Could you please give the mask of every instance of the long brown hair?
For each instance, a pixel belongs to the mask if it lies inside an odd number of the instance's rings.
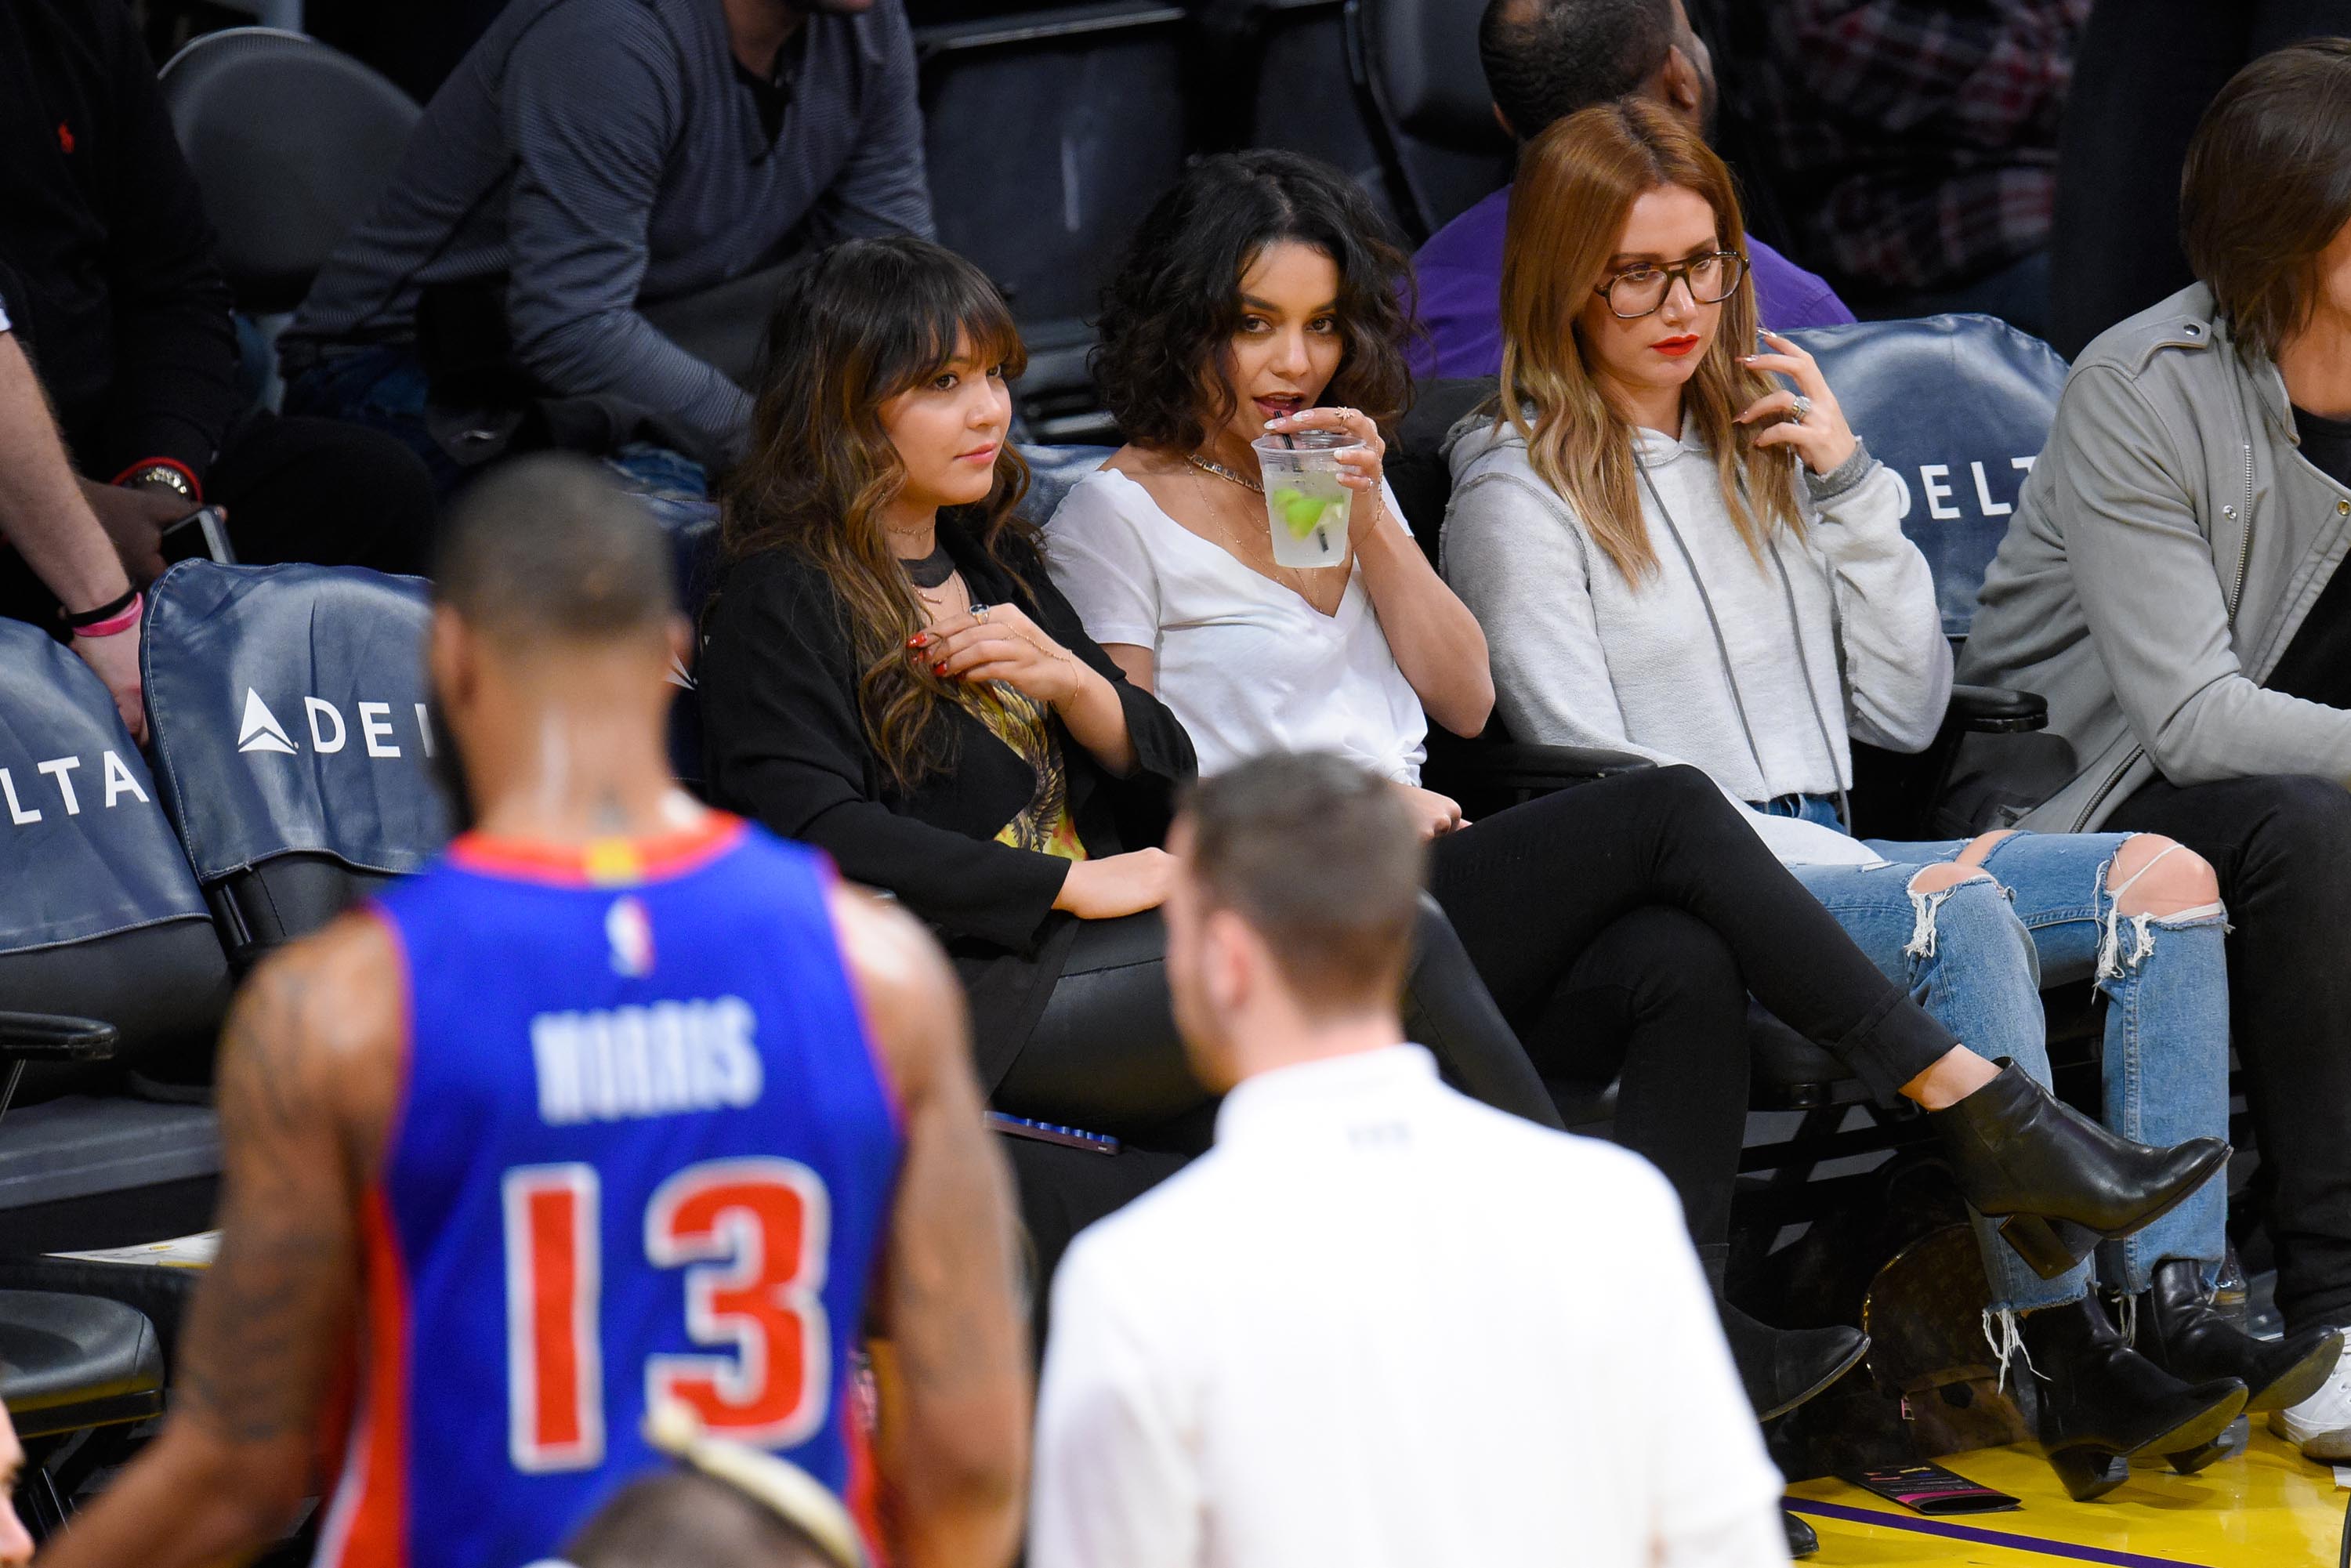
[[[1495,424],[1506,422],[1526,441],[1532,467],[1573,508],[1594,540],[1629,582],[1654,572],[1657,560],[1642,509],[1633,428],[1599,391],[1580,330],[1579,314],[1603,279],[1635,202],[1648,191],[1671,185],[1689,189],[1709,203],[1722,249],[1745,252],[1743,221],[1729,172],[1698,135],[1661,107],[1641,100],[1622,100],[1581,110],[1544,131],[1522,152],[1510,204],[1501,289],[1504,349]],[[1715,455],[1724,506],[1756,559],[1774,526],[1802,531],[1793,472],[1784,457],[1752,445],[1753,430],[1734,423],[1736,414],[1778,384],[1739,362],[1755,340],[1758,320],[1751,276],[1723,303],[1719,330],[1684,392],[1684,413]]]
[[[770,315],[765,363],[746,456],[728,476],[722,504],[721,550],[730,563],[772,549],[794,549],[821,570],[839,598],[858,674],[858,706],[868,741],[898,787],[906,790],[951,761],[951,732],[935,722],[948,685],[906,654],[908,640],[925,626],[920,600],[878,520],[904,486],[905,471],[880,418],[884,402],[948,367],[963,337],[981,364],[1001,363],[1008,378],[1025,369],[1025,350],[1002,295],[977,267],[942,247],[909,236],[849,241],[823,251],[785,285]],[[994,487],[984,503],[940,511],[939,527],[963,528],[1026,591],[1015,558],[1037,560],[1035,531],[1015,513],[1028,485],[1027,466],[1008,439],[996,458]]]

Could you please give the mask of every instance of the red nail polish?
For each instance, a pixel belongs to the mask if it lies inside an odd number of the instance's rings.
[[[918,633],[908,640],[908,647],[918,649],[927,646],[931,639],[928,633]]]
[[[937,675],[944,675],[946,672],[944,662],[940,662],[933,664],[933,673]]]

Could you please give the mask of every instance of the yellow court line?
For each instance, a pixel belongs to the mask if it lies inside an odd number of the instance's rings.
[[[2035,1448],[2018,1445],[1947,1458],[1939,1462],[1973,1480],[2019,1497],[2024,1505],[2014,1511],[1929,1521],[1834,1478],[1791,1488],[1792,1507],[1807,1517],[1823,1540],[1817,1568],[1963,1564],[2003,1568],[2015,1564],[2186,1564],[2197,1568],[2335,1568],[2344,1524],[2346,1493],[2336,1490],[2331,1469],[2311,1462],[2257,1427],[2248,1453],[2189,1478],[2165,1470],[2136,1470],[2124,1487],[2094,1503],[2073,1503]],[[1940,1522],[1998,1539],[1950,1539],[1929,1531]],[[1884,1524],[1839,1517],[1847,1510],[1865,1511]],[[1806,1501],[1826,1504],[1839,1513],[1804,1513]]]

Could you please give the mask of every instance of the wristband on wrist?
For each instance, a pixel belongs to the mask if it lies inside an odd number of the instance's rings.
[[[135,463],[116,476],[110,483],[118,486],[133,486],[144,485],[162,485],[192,502],[202,503],[201,486],[194,475],[185,465],[170,458],[149,458]]]
[[[134,588],[126,597],[79,616],[68,617],[68,622],[75,637],[85,639],[102,639],[125,632],[138,624],[143,612],[143,595]]]

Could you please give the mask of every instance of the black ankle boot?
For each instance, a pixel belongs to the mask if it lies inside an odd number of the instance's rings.
[[[1782,1512],[1782,1521],[1789,1555],[1792,1559],[1800,1560],[1815,1554],[1819,1549],[1819,1541],[1816,1533],[1807,1522],[1792,1513]]]
[[[1810,1330],[1782,1330],[1760,1322],[1728,1301],[1723,1292],[1728,1248],[1720,1245],[1699,1247],[1701,1260],[1714,1290],[1716,1303],[1726,1338],[1745,1390],[1761,1420],[1771,1420],[1813,1398],[1857,1365],[1869,1350],[1869,1338],[1858,1329],[1844,1326]]]
[[[2111,1490],[2127,1478],[2129,1457],[2141,1452],[2168,1455],[2197,1449],[2217,1438],[2245,1406],[2246,1385],[2231,1376],[2187,1385],[2136,1353],[2122,1340],[2094,1294],[2070,1304],[2032,1312],[2020,1320],[2021,1340],[2031,1369],[2011,1364],[2010,1375],[2030,1378],[2038,1398],[2037,1434],[2057,1475],[2074,1499],[2084,1502]]]
[[[2241,1332],[2220,1312],[2203,1284],[2199,1266],[2189,1260],[2167,1260],[2156,1267],[2150,1290],[2139,1300],[2135,1346],[2147,1358],[2177,1378],[2193,1383],[2231,1376],[2244,1383],[2250,1391],[2246,1410],[2257,1412],[2285,1408],[2301,1403],[2323,1385],[2343,1351],[2343,1331],[2323,1327],[2275,1341],[2259,1340]]]
[[[2098,1239],[2125,1237],[2169,1211],[2225,1164],[2231,1147],[2220,1138],[2200,1138],[2162,1150],[2119,1137],[2053,1096],[2009,1061],[2001,1058],[2000,1076],[1962,1101],[1927,1116],[1940,1136],[1961,1191],[1976,1210],[1992,1218],[2007,1217],[1999,1230],[2010,1246],[2044,1279],[2057,1277],[2091,1252]]]

